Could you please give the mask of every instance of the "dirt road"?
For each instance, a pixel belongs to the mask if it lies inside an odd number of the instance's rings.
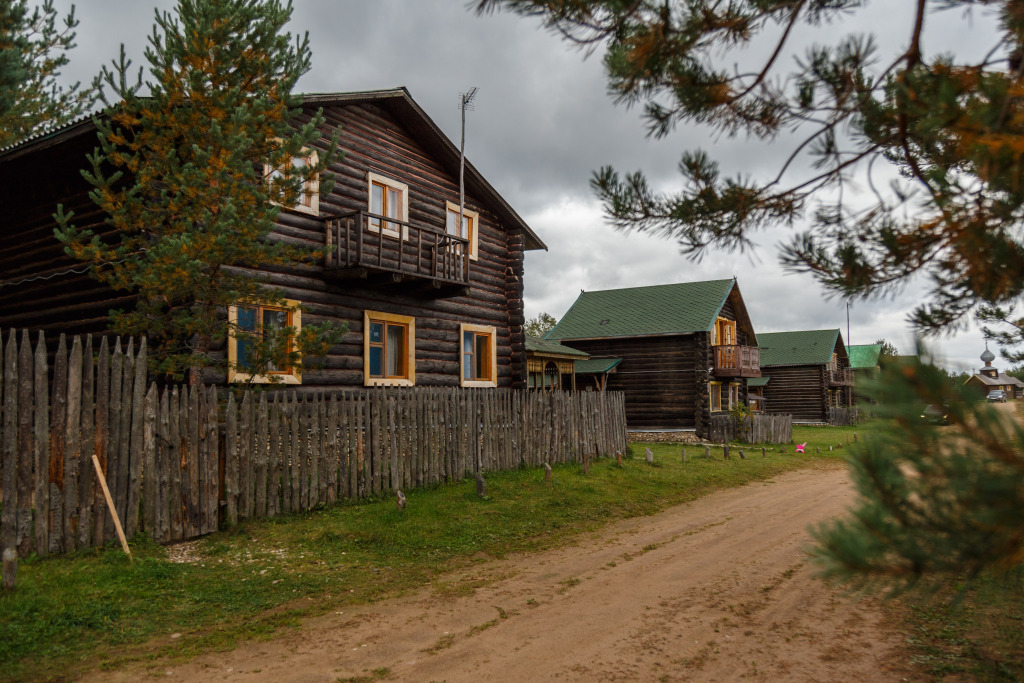
[[[312,621],[294,634],[146,672],[171,680],[226,680],[321,681],[386,679],[408,681],[721,681],[725,680],[878,681],[914,678],[906,666],[902,636],[893,630],[876,604],[845,599],[813,578],[804,553],[808,525],[838,515],[853,501],[846,471],[834,465],[826,470],[805,470],[711,496],[652,517],[618,523],[561,550],[483,563],[464,574],[413,596],[332,614]],[[139,677],[140,671],[124,672],[121,681]]]

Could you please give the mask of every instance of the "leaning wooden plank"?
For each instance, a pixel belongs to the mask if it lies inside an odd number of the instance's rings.
[[[116,477],[116,488],[111,491],[122,525],[127,518],[129,477],[131,453],[132,408],[136,361],[134,349],[134,339],[129,338],[123,364],[122,389],[120,408],[118,453]]]
[[[124,551],[131,559],[132,557],[125,535],[117,515],[115,506],[106,483],[105,476],[100,467],[98,460],[94,454],[92,461],[95,471],[110,513],[113,519],[115,529]]]
[[[3,391],[3,438],[1,458],[3,463],[2,470],[2,486],[3,506],[0,524],[0,545],[4,549],[16,547],[17,529],[17,467],[19,450],[17,425],[18,413],[18,365],[16,332],[12,329],[4,352]]]
[[[50,428],[50,458],[48,476],[50,487],[49,501],[51,510],[48,518],[50,554],[59,554],[65,551],[64,534],[63,491],[66,443],[65,436],[67,417],[67,388],[68,366],[66,338],[62,333],[59,339],[58,349],[55,356],[51,405],[53,410]]]
[[[88,548],[92,543],[95,485],[95,477],[90,466],[91,459],[95,452],[95,398],[95,384],[93,350],[92,335],[86,337],[83,355],[82,382],[81,435],[81,456],[79,468],[78,548]]]
[[[81,455],[81,391],[82,369],[82,346],[80,337],[76,336],[73,341],[68,363],[67,416],[65,438],[64,501],[63,505],[64,519],[64,535],[65,551],[69,552],[77,548],[78,478],[78,471]]]
[[[132,410],[130,432],[130,441],[127,500],[127,511],[125,519],[125,532],[130,537],[134,537],[139,525],[139,511],[142,488],[144,450],[143,446],[145,417],[144,412],[147,370],[147,339],[142,337],[134,367],[133,389],[131,402]]]
[[[157,424],[158,400],[156,384],[151,384],[144,401],[143,446],[143,490],[142,498],[143,514],[143,528],[152,540],[157,540],[155,526],[157,498],[156,494],[157,476],[156,458],[157,446],[156,434]]]
[[[29,335],[27,330],[22,330],[18,360],[18,439],[17,494],[16,548],[19,556],[25,557],[32,551],[34,544],[34,536],[32,532],[32,495],[34,491],[32,471],[34,463],[31,446],[33,435],[34,392],[33,359]]]
[[[35,464],[34,512],[35,552],[41,556],[46,556],[49,551],[49,529],[48,525],[49,507],[49,415],[47,354],[43,332],[40,331],[35,351],[34,368],[34,390],[36,405],[34,417],[33,457]]]
[[[94,453],[98,458],[104,472],[107,467],[109,431],[109,419],[108,408],[109,404],[110,356],[107,337],[102,337],[98,354],[96,371]],[[95,485],[93,499],[93,545],[98,547],[105,543],[105,527],[107,517],[105,501],[100,487]]]
[[[108,488],[116,500],[116,484],[120,446],[122,387],[124,356],[119,336],[115,341],[110,361],[108,386],[109,394],[107,414],[108,419],[107,460],[104,464]],[[104,515],[106,522],[104,532],[106,538],[113,538],[114,534],[112,516]]]
[[[238,522],[238,481],[239,473],[238,455],[237,410],[233,391],[229,393],[225,413],[225,499],[226,505],[225,509],[226,521],[229,526],[235,526]]]

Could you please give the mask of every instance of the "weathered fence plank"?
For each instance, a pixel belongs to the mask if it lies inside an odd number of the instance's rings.
[[[34,461],[32,456],[34,393],[33,359],[28,330],[22,330],[18,360],[18,436],[17,494],[16,547],[19,556],[24,557],[30,553],[33,547],[34,540],[32,525],[34,481],[32,476]],[[5,497],[5,504],[15,505],[14,499],[8,503]]]
[[[79,467],[78,496],[79,500],[78,519],[78,548],[88,548],[92,544],[93,520],[95,505],[95,487],[96,477],[92,459],[95,452],[95,380],[93,356],[93,339],[87,335],[83,352],[82,383],[82,398],[80,416],[81,456]]]
[[[33,456],[35,465],[34,508],[34,520],[35,552],[41,556],[46,556],[49,551],[49,527],[48,523],[49,509],[49,433],[48,366],[44,334],[39,332],[33,367],[34,373],[34,393],[37,403],[34,415]]]
[[[2,462],[2,483],[3,507],[0,519],[0,550],[15,548],[17,541],[17,488],[18,456],[19,452],[17,423],[18,415],[18,365],[16,332],[12,329],[4,352],[3,371],[3,401],[4,411],[2,423],[2,451],[0,455]]]
[[[68,376],[65,442],[64,487],[63,518],[65,551],[73,550],[77,547],[78,471],[81,455],[81,432],[80,428],[82,364],[83,363],[81,339],[77,335],[73,341],[67,367]]]
[[[66,339],[65,335],[61,334],[54,362],[54,368],[51,405],[52,415],[50,434],[50,461],[48,470],[50,511],[48,516],[50,554],[59,554],[65,551],[64,533],[63,488],[66,444],[65,437],[67,418],[67,385],[68,369]]]

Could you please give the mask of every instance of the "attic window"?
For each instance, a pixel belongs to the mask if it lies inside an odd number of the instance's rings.
[[[610,323],[610,320],[608,319],[603,319],[605,320],[601,320],[599,324],[602,325],[602,326]]]

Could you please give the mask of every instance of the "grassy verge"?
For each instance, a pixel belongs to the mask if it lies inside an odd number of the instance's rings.
[[[926,599],[902,600],[909,635],[908,641],[915,652],[913,661],[936,679],[951,677],[956,680],[1007,681],[1024,681],[1024,567],[1005,574],[986,574],[974,580],[966,587],[944,589]]]
[[[542,469],[522,470],[488,475],[488,498],[478,498],[473,481],[408,492],[408,508],[401,513],[391,499],[339,505],[315,512],[242,525],[197,541],[194,562],[171,563],[166,549],[136,538],[133,564],[118,549],[110,548],[53,559],[30,558],[20,564],[16,593],[0,596],[0,665],[6,678],[66,678],[97,667],[113,668],[129,661],[183,657],[231,646],[244,639],[266,637],[307,617],[398,594],[433,583],[440,593],[472,590],[474,586],[446,584],[444,574],[493,557],[563,545],[613,520],[652,513],[714,492],[791,470],[836,461],[842,452],[794,455],[792,445],[783,456],[775,446],[764,459],[751,448],[746,459],[723,460],[719,449],[708,461],[693,447],[684,465],[678,444],[654,444],[654,466],[639,458],[595,463],[587,476],[579,466],[555,466],[553,480],[546,484]],[[829,431],[828,442],[846,440]]]

